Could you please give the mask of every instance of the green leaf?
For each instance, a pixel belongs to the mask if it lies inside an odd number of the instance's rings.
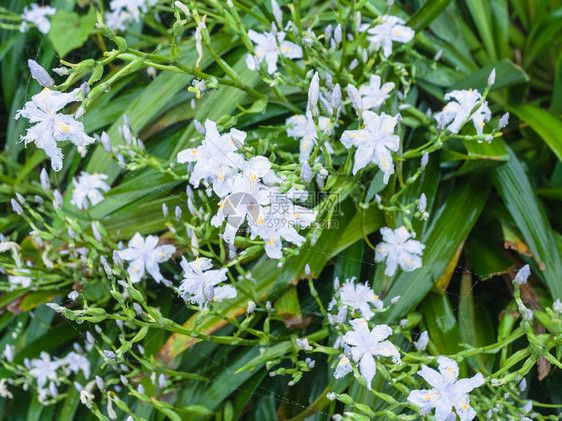
[[[447,6],[452,0],[428,0],[416,12],[408,22],[407,24],[411,27],[417,32],[421,31],[429,25]]]
[[[508,59],[504,59],[486,66],[477,71],[472,73],[461,81],[452,86],[451,89],[476,89],[482,92],[486,88],[489,75],[493,69],[496,69],[496,81],[492,87],[492,91],[502,88],[530,82],[529,81],[529,77],[523,69]]]
[[[388,291],[385,295],[388,301],[395,296],[402,296],[387,314],[390,320],[397,320],[413,309],[425,297],[432,287],[445,271],[459,248],[470,232],[482,210],[489,194],[489,185],[476,177],[470,179],[456,185],[454,192],[449,195],[433,221],[430,227],[424,234],[421,240],[426,246],[423,257],[423,267],[412,272],[403,272],[396,278]]]
[[[490,4],[489,4],[488,0],[466,0],[465,2],[471,14],[476,27],[488,54],[489,61],[493,62],[497,60],[496,48],[495,48],[493,32],[494,25],[492,24]]]
[[[479,143],[472,140],[462,140],[467,150],[468,154],[465,162],[455,175],[461,175],[473,171],[477,171],[488,170],[500,164],[508,161],[509,157],[504,141],[500,138],[495,138],[489,143],[485,142]]]
[[[466,272],[462,275],[460,294],[460,300],[458,316],[458,325],[461,337],[463,342],[472,346],[477,347],[485,346],[494,342],[495,336],[490,315],[487,309],[483,308],[476,303],[474,299],[472,280],[472,276],[470,272]],[[494,356],[489,354],[477,354],[467,360],[474,370],[488,372],[492,367]]]
[[[502,248],[490,238],[489,233],[480,232],[480,233],[471,235],[468,240],[465,247],[465,251],[472,269],[481,280],[485,280],[497,275],[504,273],[513,267],[513,263],[508,257]]]
[[[448,296],[434,293],[430,293],[424,300],[422,305],[423,313],[429,336],[433,344],[441,355],[451,355],[461,350],[460,343],[461,339],[456,319],[450,304]]]
[[[552,95],[552,100],[551,111],[554,115],[558,115],[562,114],[562,55],[560,55],[557,61],[555,78],[553,90]]]
[[[562,139],[559,134],[562,133],[562,121],[547,111],[536,106],[528,104],[520,104],[516,105],[508,106],[508,110],[525,122],[541,137],[559,159],[562,161]]]
[[[491,172],[492,181],[495,187],[532,252],[534,257],[542,271],[537,274],[542,277],[554,298],[562,297],[562,266],[560,256],[557,250],[551,226],[539,202],[534,193],[523,167],[513,152],[508,148],[510,159],[508,163],[501,166]]]
[[[96,20],[96,15],[93,9],[89,13],[81,17],[77,14],[73,12],[65,10],[60,10],[55,14],[51,20],[51,25],[49,35],[53,46],[60,57],[64,57],[67,53],[83,45],[94,28]]]

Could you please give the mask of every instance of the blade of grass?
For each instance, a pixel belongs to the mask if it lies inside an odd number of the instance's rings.
[[[542,277],[554,298],[562,297],[562,266],[560,256],[557,250],[551,227],[539,201],[536,197],[523,167],[512,150],[509,147],[510,161],[494,170],[490,173],[492,181],[495,187],[532,252],[541,270],[538,275]]]

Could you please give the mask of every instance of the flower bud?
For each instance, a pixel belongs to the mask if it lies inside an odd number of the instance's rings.
[[[312,179],[312,173],[311,168],[307,160],[302,164],[301,173],[301,177],[302,181],[306,184],[310,183]]]
[[[179,220],[181,220],[182,215],[182,211],[180,207],[178,206],[176,206],[175,209],[175,217]]]
[[[40,174],[41,187],[46,191],[50,190],[50,183],[49,176],[45,168],[43,168]]]
[[[496,72],[495,67],[491,72],[488,79],[488,85],[490,86],[494,84],[495,82],[496,76]]]
[[[335,29],[334,32],[334,40],[337,44],[341,43],[342,39],[342,28],[341,24],[338,24]]]
[[[271,0],[272,12],[275,20],[278,26],[281,28],[283,27],[283,22],[282,11],[278,4],[275,0]]]
[[[531,273],[530,268],[531,267],[527,264],[520,269],[516,275],[513,281],[514,284],[517,284],[522,285],[527,283],[527,280]]]
[[[426,152],[422,155],[421,162],[421,167],[422,169],[426,167],[428,163],[429,156],[428,152]]]
[[[205,128],[199,121],[194,119],[193,122],[194,125],[198,133],[199,133],[204,136],[206,135],[206,130]]]
[[[190,11],[189,10],[186,5],[179,1],[175,1],[174,4],[174,5],[184,13],[186,17],[186,19],[189,19],[191,15]]]
[[[56,83],[46,70],[35,61],[30,59],[28,62],[28,66],[30,70],[32,77],[42,86],[46,88],[52,87]]]
[[[425,211],[427,206],[427,199],[425,194],[423,193],[422,193],[419,199],[418,206],[418,210],[422,215]]]
[[[256,303],[250,300],[247,305],[247,310],[246,310],[248,314],[250,314],[254,312],[256,307]]]
[[[100,140],[104,148],[107,152],[111,153],[112,149],[112,147],[110,139],[107,133],[105,131],[101,133]]]
[[[348,84],[346,89],[349,97],[355,110],[359,113],[361,112],[363,108],[363,104],[361,94],[360,96],[359,92],[355,86],[351,84]]]
[[[55,207],[61,208],[63,205],[63,198],[59,190],[57,189],[55,189],[54,194],[54,203]]]
[[[21,215],[23,214],[23,210],[21,206],[15,199],[11,199],[11,204],[14,211],[15,212],[19,215]]]
[[[318,110],[319,88],[319,77],[318,72],[315,72],[310,84],[308,94],[308,106],[313,116],[318,116]]]
[[[332,34],[332,25],[330,24],[327,26],[326,26],[324,34],[326,42],[331,38]]]
[[[503,114],[498,123],[498,129],[501,129],[507,126],[509,119],[509,113],[504,113],[506,114]]]
[[[341,88],[339,84],[337,83],[332,91],[330,99],[330,103],[334,114],[338,114],[337,113],[341,104],[342,98]]]

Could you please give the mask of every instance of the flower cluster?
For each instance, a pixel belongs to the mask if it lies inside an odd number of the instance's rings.
[[[178,163],[194,163],[190,176],[190,183],[197,188],[202,180],[212,185],[213,190],[219,197],[218,211],[211,221],[212,225],[218,227],[226,221],[226,227],[221,237],[228,243],[234,243],[235,235],[245,221],[248,225],[251,238],[261,237],[265,242],[265,251],[270,258],[282,258],[282,239],[300,246],[305,239],[296,230],[308,227],[315,219],[316,213],[312,210],[295,204],[294,200],[307,200],[307,192],[293,188],[283,193],[279,186],[282,180],[272,171],[270,162],[266,157],[258,156],[248,159],[241,153],[246,135],[243,131],[232,129],[229,133],[219,134],[215,121],[207,120],[204,127],[205,137],[200,147],[183,150],[178,153]]]
[[[55,171],[61,171],[63,164],[63,156],[62,151],[57,142],[69,140],[78,147],[84,147],[95,141],[85,133],[83,123],[69,115],[58,112],[68,104],[79,100],[80,89],[78,88],[68,93],[59,92],[45,87],[41,92],[33,96],[31,100],[25,104],[23,108],[16,113],[16,119],[22,116],[28,119],[34,125],[28,129],[26,135],[20,138],[26,144],[34,142],[37,147],[43,149],[51,161],[51,165]],[[41,79],[34,74],[32,75],[41,83]]]
[[[106,24],[113,29],[123,31],[130,25],[140,20],[142,13],[146,13],[150,7],[153,7],[159,0],[110,0],[110,10],[106,12],[105,16]]]
[[[16,381],[26,390],[31,386],[36,387],[39,401],[45,404],[49,399],[57,397],[59,389],[63,383],[63,379],[73,374],[77,376],[80,372],[86,379],[90,377],[91,369],[90,362],[86,356],[82,347],[78,343],[74,343],[74,351],[70,352],[61,358],[53,358],[46,352],[41,352],[39,358],[25,359],[23,366],[14,363],[14,354],[15,350],[12,345],[7,345],[3,353],[8,369],[21,378]],[[11,384],[17,383],[12,377],[8,379],[4,379],[0,385],[0,396],[7,398],[13,398],[12,394],[7,388],[6,383]],[[87,344],[87,351],[92,348],[91,344]]]

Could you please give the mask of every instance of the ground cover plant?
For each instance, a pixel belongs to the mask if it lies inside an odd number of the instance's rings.
[[[559,219],[562,194],[562,58],[561,51],[562,3],[552,0],[383,0],[206,0],[178,1],[140,0],[23,2],[8,0],[0,8],[1,105],[3,150],[0,156],[0,412],[4,419],[245,420],[559,420],[562,406],[562,227]]]

